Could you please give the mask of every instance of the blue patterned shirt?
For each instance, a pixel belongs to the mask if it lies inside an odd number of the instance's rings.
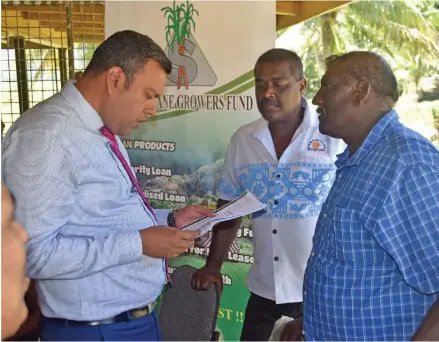
[[[377,123],[359,149],[349,158],[348,148],[337,160],[336,179],[320,214],[313,240],[313,249],[306,269],[304,285],[304,327],[306,340],[409,340],[438,296],[439,282],[439,152],[428,140],[401,124],[396,111],[390,111]]]
[[[109,141],[98,132],[103,123],[99,115],[82,96],[70,81],[61,92],[40,103],[22,115],[9,130],[2,143],[2,178],[16,199],[16,217],[28,231],[30,238],[27,247],[27,263],[29,277],[36,279],[39,302],[44,316],[76,320],[96,320],[110,317],[130,309],[141,307],[154,301],[160,293],[165,280],[164,260],[142,255],[142,244],[138,231],[157,224],[153,216],[132,184],[122,164],[112,150]],[[158,221],[164,222],[167,211],[156,211]],[[128,162],[128,154],[117,136],[119,148]]]
[[[307,260],[311,250],[314,231],[319,213],[334,180],[336,156],[347,147],[342,140],[322,135],[318,127],[318,115],[312,105],[303,99],[305,110],[303,121],[286,149],[279,159],[276,154],[274,143],[266,120],[262,118],[243,126],[233,135],[227,152],[216,192],[219,198],[226,200],[232,200],[247,190],[251,192],[261,201],[267,204],[266,210],[252,215],[252,236],[254,262],[249,271],[246,282],[250,291],[265,298],[275,301],[279,304],[286,303],[303,302],[303,278]]]

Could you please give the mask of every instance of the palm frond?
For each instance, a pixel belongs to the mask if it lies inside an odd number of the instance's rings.
[[[373,31],[366,26],[359,24],[353,17],[346,16],[344,19],[345,23],[344,24],[350,27],[351,35],[350,37],[352,42],[356,42],[350,44],[351,48],[355,43],[355,49],[368,50],[376,50],[383,51],[390,57],[394,58],[394,50],[387,43],[387,41],[383,40],[378,41],[376,36]]]
[[[425,50],[436,50],[438,40],[439,40],[437,31],[433,25],[424,17],[418,7],[422,2],[414,2],[411,0],[397,1],[392,0],[379,2],[363,1],[357,2],[341,10],[340,13],[345,16],[357,21],[359,25],[368,26],[370,31],[374,32],[377,40],[380,39],[393,46],[400,49],[408,41],[412,44],[418,44]]]
[[[336,16],[334,15],[330,17],[329,22],[329,27],[331,31],[332,40],[331,53],[332,54],[338,54],[346,50],[346,48],[345,39],[339,34],[339,30],[337,29],[337,25]]]

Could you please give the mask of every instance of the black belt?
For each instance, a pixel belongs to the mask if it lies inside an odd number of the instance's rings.
[[[93,326],[97,325],[117,323],[122,322],[126,322],[138,318],[145,316],[153,312],[155,306],[155,302],[144,307],[136,309],[129,310],[115,316],[106,319],[90,321],[78,321],[66,319],[56,318],[46,318],[48,321],[60,324],[67,325],[84,325]]]

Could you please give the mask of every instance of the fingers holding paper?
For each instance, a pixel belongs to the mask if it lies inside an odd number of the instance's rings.
[[[201,233],[197,230],[191,231],[183,231],[176,228],[165,226],[156,226],[139,231],[141,237],[143,254],[153,257],[162,258],[173,258],[185,252],[189,248],[193,246],[196,238]]]
[[[211,210],[197,204],[198,205],[191,205],[184,208],[178,210],[175,215],[175,219],[176,227],[179,228],[192,222],[202,217],[212,217],[216,214]]]

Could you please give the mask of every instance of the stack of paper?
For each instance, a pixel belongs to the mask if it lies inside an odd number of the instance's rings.
[[[179,229],[186,230],[199,230],[201,236],[212,230],[213,226],[221,222],[244,216],[266,208],[266,204],[259,201],[252,193],[247,190],[239,197],[220,208],[215,210],[216,216],[212,217],[204,217],[193,222],[192,223],[182,227]]]

